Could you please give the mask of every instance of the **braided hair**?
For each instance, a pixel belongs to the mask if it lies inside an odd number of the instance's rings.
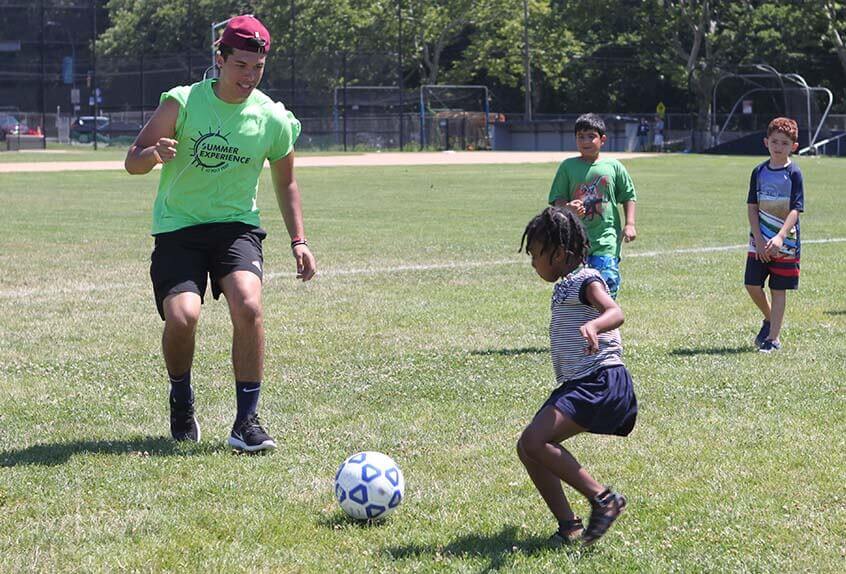
[[[529,249],[533,242],[538,241],[542,243],[541,253],[549,251],[550,262],[558,246],[566,251],[570,252],[581,262],[586,261],[590,246],[590,242],[584,227],[575,214],[570,211],[556,207],[548,207],[530,221],[523,234],[519,251],[529,253]]]

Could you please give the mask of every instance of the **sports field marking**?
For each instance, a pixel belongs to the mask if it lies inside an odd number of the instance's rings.
[[[413,271],[432,271],[454,269],[468,269],[524,263],[525,257],[479,262],[464,262],[433,264],[415,264],[386,267],[339,269],[331,269],[319,272],[318,277],[325,277],[389,274]],[[86,284],[63,288],[41,289],[37,288],[4,290],[0,292],[0,299],[19,299],[31,296],[38,296],[92,292],[139,288],[141,283],[107,284]],[[744,249],[749,245],[745,244],[694,248],[684,248],[662,251],[655,251],[627,254],[626,258],[643,258],[728,251]],[[826,238],[822,239],[803,240],[802,244],[821,244],[846,242],[846,238]],[[264,274],[267,280],[295,276],[294,272],[277,272]]]
[[[437,264],[416,264],[396,266],[387,268],[360,268],[327,270],[318,272],[321,277],[384,274],[411,271],[421,271],[459,269],[468,269],[493,266],[499,266],[523,263],[526,258],[516,258],[481,262],[464,262]],[[732,245],[696,248],[684,248],[662,251],[655,251],[627,254],[625,258],[644,258],[686,254],[692,254],[738,250],[747,248],[748,243]],[[828,238],[813,240],[803,240],[802,244],[813,244],[846,242],[846,238]],[[269,279],[296,276],[291,272],[277,272],[264,275]]]

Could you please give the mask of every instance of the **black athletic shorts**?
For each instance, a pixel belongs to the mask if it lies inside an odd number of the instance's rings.
[[[160,316],[164,319],[163,302],[167,296],[178,293],[191,292],[198,294],[203,301],[209,277],[211,277],[213,298],[218,299],[221,292],[219,280],[237,270],[247,270],[263,278],[263,261],[262,242],[267,233],[261,228],[237,222],[231,223],[213,223],[194,226],[156,235],[150,270],[156,304]]]

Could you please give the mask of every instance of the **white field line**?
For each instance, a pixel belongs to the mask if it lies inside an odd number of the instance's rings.
[[[403,272],[410,271],[423,271],[457,269],[469,269],[473,268],[508,265],[522,263],[525,259],[516,258],[511,259],[477,262],[466,262],[435,264],[418,264],[397,266],[385,268],[364,268],[338,269],[318,272],[320,277],[331,276],[371,275]],[[627,254],[624,259],[635,258],[647,258],[681,254],[691,254],[739,250],[747,248],[748,243],[734,245],[693,248],[684,248],[662,251],[655,251]],[[813,244],[846,242],[846,238],[828,238],[813,240],[803,240],[802,244]],[[289,277],[296,275],[290,272],[278,272],[264,275],[269,279],[280,277]]]
[[[399,273],[412,271],[430,271],[502,266],[524,263],[525,257],[499,260],[434,264],[415,264],[386,267],[332,269],[319,272],[318,277],[360,276]],[[80,284],[69,287],[48,288],[44,289],[35,287],[23,289],[0,290],[0,299],[19,299],[34,296],[39,296],[107,291],[137,288],[141,286],[136,283],[121,284],[113,283],[111,284]],[[653,251],[627,254],[625,258],[646,258],[687,254],[694,254],[740,250],[747,247],[746,243],[734,245],[676,249],[661,251]],[[803,240],[801,244],[822,244],[846,242],[845,238],[831,238]],[[294,277],[296,273],[290,272],[265,273],[266,280]]]

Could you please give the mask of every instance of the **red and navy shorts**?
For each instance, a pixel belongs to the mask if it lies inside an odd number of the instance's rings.
[[[791,290],[799,288],[800,263],[798,258],[785,258],[773,259],[768,262],[763,262],[759,260],[756,254],[748,253],[745,274],[745,285],[764,287],[765,283],[769,277],[769,288],[777,290]]]

